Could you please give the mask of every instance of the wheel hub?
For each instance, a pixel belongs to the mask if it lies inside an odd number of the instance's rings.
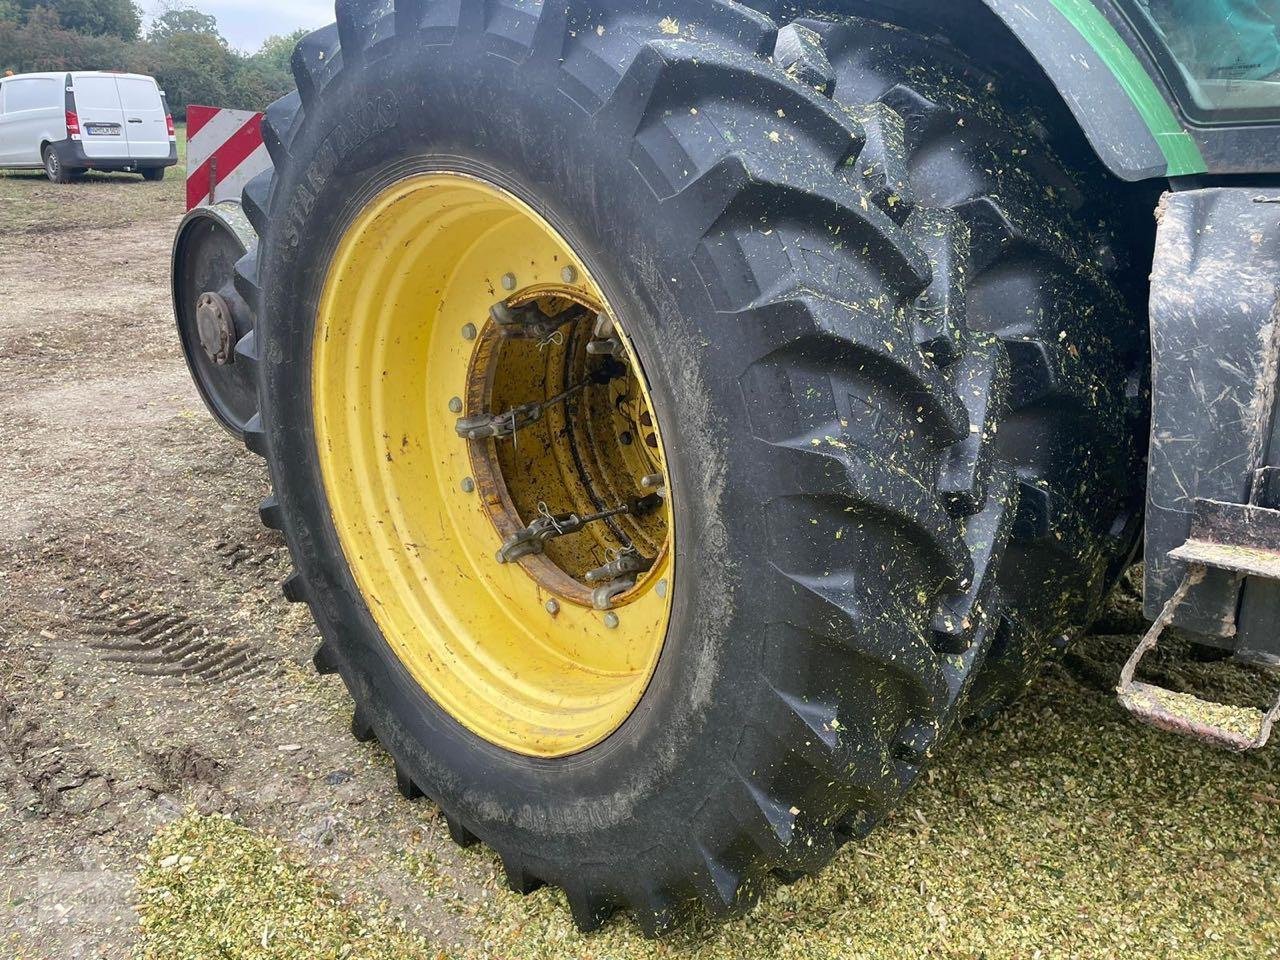
[[[555,228],[521,199],[485,181],[455,173],[434,173],[400,180],[368,204],[345,231],[331,262],[316,322],[312,384],[317,448],[334,522],[350,570],[388,644],[427,693],[460,723],[501,747],[536,756],[563,756],[598,743],[626,720],[646,688],[665,640],[674,580],[672,506],[662,443],[639,355],[583,259]]]
[[[519,562],[532,579],[557,598],[603,610],[623,605],[646,588],[668,541],[664,469],[643,384],[627,350],[621,346],[610,314],[583,290],[569,287],[518,292],[495,306],[472,355],[466,383],[465,415],[457,420],[457,433],[468,442],[473,471],[491,522],[503,542],[495,556],[497,563]]]
[[[210,360],[219,365],[226,365],[232,361],[236,337],[231,311],[224,299],[218,293],[206,292],[199,297],[196,310],[196,323],[201,346]]]
[[[234,267],[256,240],[252,228],[238,203],[225,202],[193,209],[179,227],[174,243],[171,276],[174,317],[184,356],[201,397],[219,423],[240,438],[259,407],[254,363],[241,361],[235,352],[238,340],[252,330],[256,321],[252,311],[234,289]]]

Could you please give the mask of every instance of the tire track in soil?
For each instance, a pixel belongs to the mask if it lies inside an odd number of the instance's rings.
[[[198,620],[167,604],[138,599],[128,587],[121,591],[104,590],[99,593],[100,603],[82,610],[69,627],[79,631],[87,643],[104,661],[121,665],[135,674],[161,678],[174,678],[212,683],[233,679],[261,677],[275,670],[277,666],[263,657],[255,644],[241,640],[220,638]]]

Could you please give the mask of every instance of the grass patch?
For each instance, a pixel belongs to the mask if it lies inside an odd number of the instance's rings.
[[[276,841],[252,832],[222,816],[201,817],[192,813],[161,830],[151,843],[139,880],[141,935],[135,954],[136,960],[205,960],[222,957],[238,960],[375,960],[433,960],[438,955],[419,938],[406,933],[383,913],[367,909],[357,913],[356,904],[345,903],[332,893],[320,875],[289,856]]]
[[[1135,637],[1094,636],[1075,653],[1075,669],[1052,666],[1026,699],[985,732],[958,740],[890,821],[864,842],[849,846],[824,873],[789,886],[773,886],[750,916],[727,923],[696,922],[665,941],[646,941],[624,916],[590,937],[575,931],[562,893],[547,887],[524,899],[504,891],[497,857],[483,847],[444,858],[424,843],[407,851],[403,866],[422,894],[458,918],[468,943],[446,952],[452,960],[915,960],[921,958],[1012,960],[1156,959],[1255,960],[1280,954],[1280,751],[1274,748],[1240,757],[1142,727],[1123,715],[1108,690]],[[204,958],[362,957],[395,960],[440,956],[393,927],[383,908],[340,903],[277,845],[220,819],[188,818],[157,836],[143,877],[143,943],[137,960]],[[1171,650],[1154,654],[1161,683],[1193,685],[1213,695],[1258,699],[1258,676],[1227,665],[1189,662]],[[1079,666],[1087,660],[1098,672],[1098,681],[1082,682]]]
[[[186,125],[180,123],[177,127],[179,164],[167,169],[165,179],[158,183],[146,183],[140,175],[92,172],[70,184],[54,184],[48,181],[42,170],[0,170],[0,237],[36,234],[49,234],[78,229],[91,229],[129,224],[140,220],[181,214],[185,206],[185,185]]]

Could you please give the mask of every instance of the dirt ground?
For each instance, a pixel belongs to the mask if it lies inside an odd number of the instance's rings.
[[[451,844],[433,806],[400,799],[383,753],[348,736],[349,705],[338,681],[314,676],[308,663],[317,638],[305,610],[285,604],[277,589],[289,563],[279,536],[259,527],[255,507],[266,490],[265,466],[212,424],[189,381],[172,328],[167,291],[169,246],[182,209],[177,171],[162,185],[102,176],[60,189],[33,175],[0,175],[0,720],[0,956],[31,958],[403,956],[515,957],[1268,957],[1280,954],[1280,770],[1275,749],[1237,758],[1143,729],[1122,716],[1106,690],[1143,624],[1125,606],[1064,665],[1050,665],[1029,698],[991,728],[962,740],[882,831],[845,851],[822,876],[771,890],[755,913],[735,923],[690,929],[663,943],[645,942],[625,917],[591,938],[573,932],[557,891],[520,898],[501,889],[495,858],[482,847],[462,851]],[[321,903],[342,922],[323,926],[334,947],[288,941],[288,902]],[[1167,669],[1168,682],[1246,685],[1247,676],[1219,665]],[[263,876],[303,878],[286,900],[257,885]],[[406,938],[369,932],[385,919]],[[191,882],[162,879],[176,869]]]

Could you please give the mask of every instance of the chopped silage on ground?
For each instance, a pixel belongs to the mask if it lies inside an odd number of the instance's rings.
[[[1080,678],[1113,676],[1133,637],[1093,637],[1072,657],[1072,670],[1053,665],[1024,701],[989,729],[961,739],[888,823],[863,843],[850,845],[822,875],[771,889],[748,918],[724,924],[701,923],[663,942],[646,941],[624,917],[592,937],[574,931],[562,895],[547,888],[524,899],[503,891],[496,859],[482,847],[463,857],[464,871],[410,847],[404,861],[425,896],[445,900],[469,933],[466,947],[436,946],[398,932],[375,903],[341,904],[276,844],[216,820],[188,819],[157,837],[143,881],[144,940],[139,955],[146,960],[203,960],[215,930],[228,957],[449,957],[491,960],[677,958],[800,960],[876,958],[1261,958],[1280,955],[1280,776],[1275,748],[1248,757],[1228,754],[1140,727],[1121,714],[1112,696]],[[1220,664],[1177,665],[1168,657],[1155,663],[1161,681],[1174,686],[1197,681],[1219,695],[1257,696],[1240,669]],[[172,858],[192,855],[192,842],[203,851],[184,875]],[[238,842],[199,842],[229,831]],[[321,952],[288,953],[294,944],[307,944]],[[347,953],[324,953],[354,937]],[[312,905],[299,922],[289,919],[304,904]],[[263,930],[279,931],[262,948]],[[176,934],[195,924],[207,932]]]

